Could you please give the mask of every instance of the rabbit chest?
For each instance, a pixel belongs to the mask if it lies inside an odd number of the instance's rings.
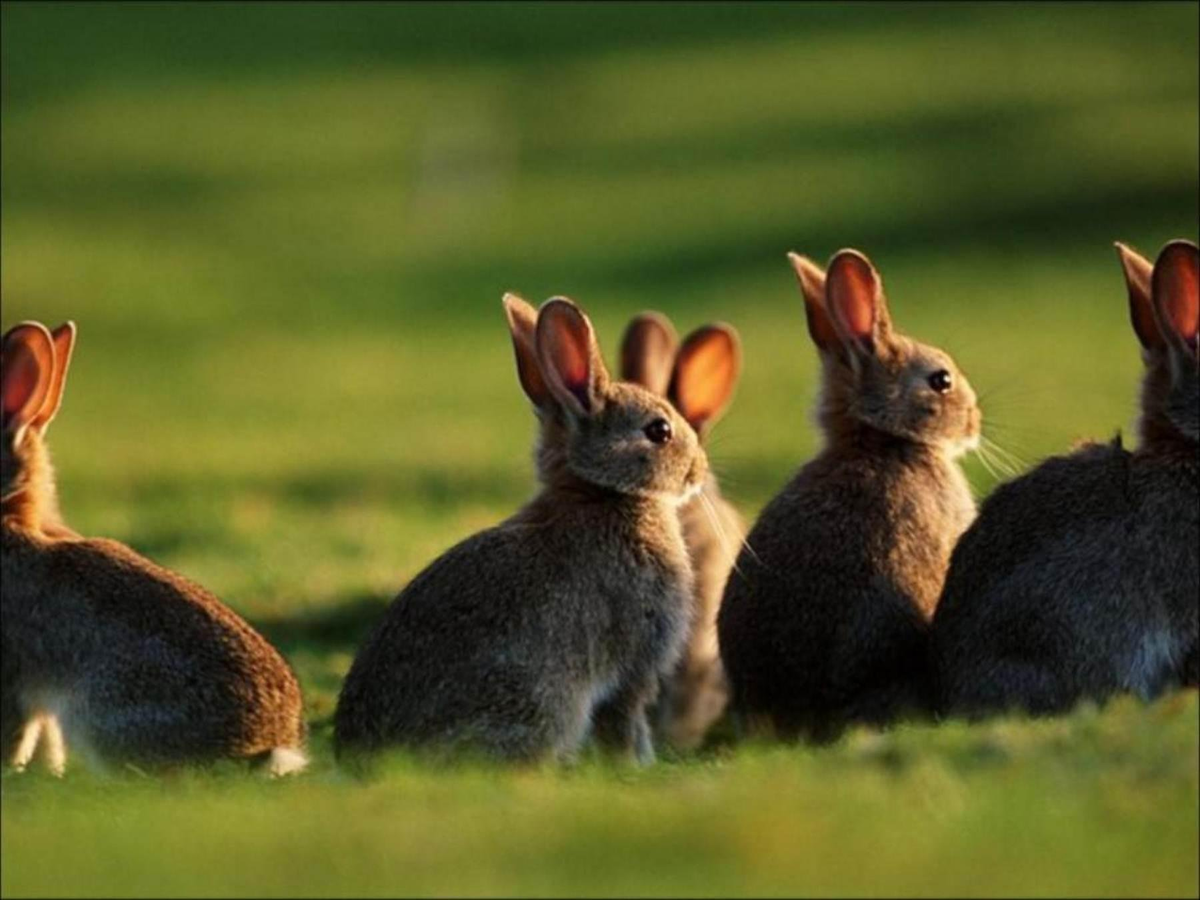
[[[680,655],[692,615],[692,571],[681,536],[675,534],[662,541],[625,541],[605,566],[597,565],[592,571],[601,574],[598,593],[603,599],[603,623],[598,632],[599,645],[593,649],[602,666],[614,673],[640,674],[669,669]]]
[[[678,658],[687,632],[693,602],[689,579],[676,572],[654,566],[648,566],[640,571],[630,572],[629,577],[608,586],[612,612],[605,641],[612,661],[618,669],[630,671],[668,670]]]
[[[899,589],[909,597],[927,618],[931,616],[941,593],[951,554],[958,539],[975,518],[975,507],[968,483],[959,467],[949,462],[932,467],[922,467],[900,472],[884,493],[887,510],[884,519],[886,529],[890,532],[886,562],[890,577]]]

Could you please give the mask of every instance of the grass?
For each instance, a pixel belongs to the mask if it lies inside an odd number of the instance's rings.
[[[4,3],[0,181],[3,321],[76,319],[81,335],[63,412],[50,433],[67,517],[80,531],[114,536],[211,587],[280,645],[301,676],[314,733],[315,772],[291,785],[266,785],[226,769],[172,780],[5,777],[0,812],[2,894],[757,893],[1198,894],[1196,695],[1144,708],[1131,703],[1054,722],[906,730],[880,738],[860,734],[827,751],[735,746],[634,774],[590,762],[571,772],[440,771],[403,759],[366,785],[335,773],[326,724],[356,644],[389,598],[440,550],[506,514],[531,493],[531,419],[516,382],[499,302],[502,291],[573,295],[592,315],[610,360],[625,320],[644,307],[665,310],[683,331],[717,317],[740,330],[748,357],[738,398],[709,447],[728,494],[751,518],[818,442],[809,420],[816,368],[785,250],[826,258],[842,245],[863,248],[881,269],[900,326],[953,352],[982,393],[991,435],[1026,463],[1131,424],[1139,359],[1111,240],[1123,239],[1150,255],[1169,237],[1195,237],[1198,217],[1197,4],[639,5],[124,5]],[[981,497],[996,479],[972,458],[967,472]]]
[[[39,775],[5,780],[4,893],[93,894],[115,889],[133,896],[173,893],[246,896],[545,895],[888,895],[1173,895],[1195,893],[1197,701],[1192,693],[1145,707],[1125,701],[1101,714],[1085,709],[1068,720],[900,730],[884,736],[856,732],[833,753],[757,745],[642,771],[619,770],[591,760],[575,770],[505,771],[469,766],[434,772],[405,758],[393,759],[376,780],[361,784],[333,770],[323,755],[315,771],[292,784],[267,783],[226,771],[187,774],[165,783],[132,775],[99,781],[81,773],[60,784]],[[49,849],[71,847],[68,859],[47,859]]]

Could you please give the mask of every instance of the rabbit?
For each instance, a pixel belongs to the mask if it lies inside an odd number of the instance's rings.
[[[0,446],[0,568],[0,644],[3,648],[0,690],[0,736],[4,762],[23,770],[41,748],[51,773],[62,775],[71,749],[101,769],[113,763],[170,767],[228,757],[248,759],[276,776],[298,771],[306,764],[301,693],[295,677],[279,654],[239,616],[202,588],[144,558],[117,541],[81,537],[63,523],[44,433],[59,409],[76,336],[75,324],[68,322],[51,333],[39,322],[24,322],[4,334],[0,360],[2,423]]]
[[[1144,358],[1138,449],[1129,452],[1118,437],[1107,444],[1086,444],[1068,455],[1050,458],[1023,476],[994,490],[956,549],[931,631],[940,714],[974,719],[1008,711],[1039,715],[1064,712],[1083,699],[1099,703],[1121,691],[1151,699],[1174,685],[1197,686],[1198,602],[1200,595],[1200,469],[1197,444],[1200,421],[1200,380],[1198,376],[1197,245],[1180,240],[1166,244],[1153,265],[1125,245],[1117,245],[1127,288],[1132,325]]]
[[[418,574],[398,596],[359,650],[344,683],[335,715],[335,748],[340,761],[357,762],[388,746],[440,753],[467,751],[515,764],[572,761],[589,738],[627,762],[648,766],[656,757],[645,708],[655,699],[659,677],[673,668],[682,650],[691,613],[692,573],[676,510],[702,489],[708,465],[693,429],[665,400],[636,385],[609,380],[589,317],[570,299],[553,297],[536,310],[513,294],[504,298],[520,382],[541,424],[535,459],[541,490],[512,517],[457,544]]]
[[[678,750],[697,749],[711,725],[722,715],[728,701],[728,688],[719,657],[716,636],[716,616],[730,568],[745,533],[745,524],[736,509],[722,497],[715,474],[711,470],[700,496],[681,507],[679,514],[694,573],[694,617],[684,653],[672,674],[662,680],[659,699],[652,714],[656,733]],[[740,340],[735,329],[723,323],[706,325],[690,333],[680,349],[672,323],[662,314],[646,311],[630,321],[623,339],[621,355],[622,378],[668,397],[703,441],[731,400],[741,368]]]
[[[725,591],[718,619],[719,649],[732,688],[732,706],[740,729],[823,743],[835,740],[850,723],[882,727],[902,716],[926,714],[930,707],[927,632],[954,543],[975,516],[974,500],[957,458],[978,445],[982,416],[969,382],[947,353],[899,334],[893,327],[879,276],[867,257],[852,249],[834,255],[826,273],[808,259],[790,253],[804,299],[808,328],[823,365],[816,417],[826,444],[765,507],[752,529]]]

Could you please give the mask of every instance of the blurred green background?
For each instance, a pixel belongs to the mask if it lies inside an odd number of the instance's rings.
[[[1041,725],[1004,723],[991,730],[908,729],[823,751],[723,748],[634,776],[591,762],[575,773],[440,772],[405,766],[372,786],[342,781],[328,755],[328,717],[357,642],[395,591],[443,548],[504,516],[530,495],[532,418],[516,381],[499,297],[570,295],[589,311],[611,360],[627,317],[647,307],[668,312],[682,332],[719,317],[741,330],[747,357],[740,393],[709,447],[727,494],[750,518],[818,444],[810,419],[816,368],[786,250],[824,260],[843,245],[863,249],[881,270],[900,327],[953,353],[981,393],[999,468],[1018,469],[1079,439],[1129,430],[1140,363],[1112,241],[1120,238],[1152,257],[1165,240],[1198,234],[1198,4],[70,4],[2,4],[2,321],[76,319],[81,332],[64,409],[50,434],[67,518],[80,531],[112,536],[208,585],[282,646],[306,687],[316,760],[304,786],[259,786],[232,772],[159,786],[4,776],[1,812],[4,896],[32,893],[730,893],[1197,893],[1197,704],[1192,698]],[[981,497],[996,475],[975,457],[964,463]]]

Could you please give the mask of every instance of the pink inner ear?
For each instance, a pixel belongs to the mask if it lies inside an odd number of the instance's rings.
[[[1193,248],[1186,248],[1159,260],[1156,266],[1154,281],[1155,298],[1165,325],[1195,352],[1197,348],[1200,329],[1200,276],[1197,253]]]
[[[824,351],[838,346],[838,337],[825,309],[818,301],[806,299],[805,308],[807,321],[811,338],[816,345]]]
[[[559,371],[565,386],[583,402],[586,408],[587,389],[589,384],[589,372],[586,353],[578,352],[580,348],[574,344],[568,344],[564,353],[561,357],[561,364]]]
[[[843,327],[850,337],[858,339],[870,338],[873,334],[876,314],[877,285],[874,275],[865,264],[855,258],[835,260],[827,279],[827,295],[831,306]]]
[[[1170,296],[1167,305],[1172,328],[1196,350],[1200,328],[1200,279],[1194,267],[1189,271],[1179,273],[1179,290]]]
[[[1130,315],[1135,333],[1143,347],[1150,348],[1161,348],[1163,344],[1154,316],[1153,311],[1148,299],[1142,300],[1136,297],[1131,287],[1130,292]]]
[[[735,338],[729,333],[717,328],[699,330],[688,338],[680,352],[671,392],[674,404],[694,428],[699,429],[722,412],[730,398],[737,379],[740,362],[739,348]]]
[[[0,377],[0,408],[2,412],[4,425],[8,425],[10,421],[24,411],[24,415],[27,419],[34,410],[29,408],[39,387],[40,370],[37,361],[29,351],[23,347],[18,348],[5,354],[2,373]]]
[[[562,387],[573,396],[585,412],[591,412],[591,335],[586,319],[576,309],[551,306],[539,313],[538,336],[543,359],[556,376]]]

